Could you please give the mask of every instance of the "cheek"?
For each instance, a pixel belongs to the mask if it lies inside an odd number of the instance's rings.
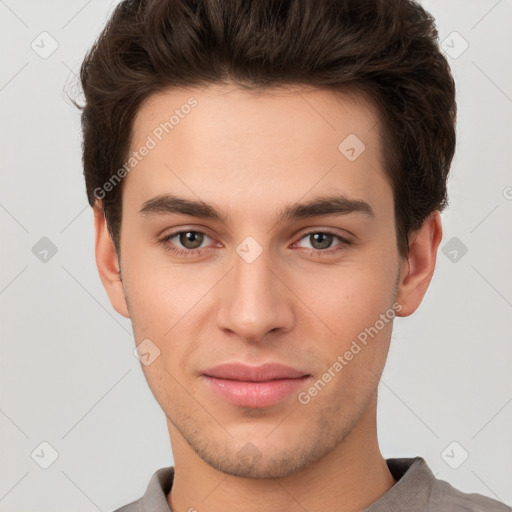
[[[211,271],[201,270],[198,266],[181,264],[171,265],[165,262],[152,262],[142,257],[134,257],[126,261],[126,275],[124,280],[125,290],[130,302],[133,317],[140,323],[150,325],[161,336],[188,313],[200,299],[206,295],[212,286],[215,277]]]
[[[145,339],[150,339],[159,352],[158,364],[150,367],[143,367],[149,382],[156,379],[156,383],[167,379],[171,385],[173,380],[168,373],[176,377],[184,370],[183,361],[190,361],[192,356],[201,351],[200,340],[206,338],[200,334],[205,322],[197,316],[204,313],[204,304],[217,278],[211,272],[195,271],[193,265],[171,266],[167,264],[150,264],[142,262],[136,266],[136,258],[126,262],[125,290],[130,304],[130,313],[133,329],[137,343]]]
[[[298,273],[293,278],[293,290],[307,307],[305,317],[313,319],[319,324],[318,329],[323,328],[328,333],[335,334],[340,341],[357,335],[359,330],[374,324],[381,314],[385,312],[392,304],[395,277],[394,273],[385,265],[350,264],[345,266],[333,267],[326,272],[318,272],[314,275],[310,272]]]
[[[280,275],[286,287],[276,281],[273,293],[282,294],[281,306],[295,309],[296,329],[308,331],[312,336],[331,337],[336,349],[341,349],[364,329],[373,325],[381,314],[391,306],[395,278],[393,253],[390,247],[378,246],[348,256],[336,265],[302,261],[288,266],[277,266]],[[192,263],[170,263],[157,250],[149,251],[132,243],[125,252],[126,258],[123,262],[123,280],[138,343],[142,337],[154,338],[164,344],[171,344],[178,333],[187,335],[187,343],[199,333],[201,322],[209,321],[209,327],[215,327],[215,318],[206,318],[212,310],[218,310],[215,295],[227,285],[221,281],[227,269],[222,265],[204,262]],[[151,261],[151,253],[159,255]],[[223,298],[227,297],[228,292],[224,291]]]

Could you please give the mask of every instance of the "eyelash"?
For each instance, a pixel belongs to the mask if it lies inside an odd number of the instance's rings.
[[[168,244],[169,240],[180,234],[190,232],[202,234],[209,236],[205,233],[197,230],[181,230],[167,235],[160,240],[166,251],[178,256],[189,257],[199,256],[211,248],[185,249],[178,249]],[[326,254],[330,255],[343,250],[352,243],[345,238],[333,232],[329,231],[317,230],[319,231],[311,231],[304,234],[299,240],[299,241],[313,234],[319,234],[330,235],[338,239],[341,243],[331,249],[320,250],[316,249],[305,249],[310,256],[318,257]]]

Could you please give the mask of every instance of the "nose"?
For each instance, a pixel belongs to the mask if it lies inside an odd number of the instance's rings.
[[[233,266],[223,284],[218,312],[218,323],[220,328],[235,334],[245,341],[256,342],[264,341],[269,333],[274,332],[284,333],[292,328],[294,320],[292,300],[293,296],[286,284],[286,277],[281,267],[274,262],[268,250],[264,250],[254,261],[247,260],[234,252]]]

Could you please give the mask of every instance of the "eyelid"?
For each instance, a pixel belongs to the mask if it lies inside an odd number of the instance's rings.
[[[204,229],[206,228],[197,229],[199,228],[189,228],[185,227],[171,232],[160,237],[159,240],[161,242],[167,242],[171,239],[183,233],[192,232],[201,234],[209,238],[213,242],[218,244],[219,242]],[[184,249],[179,247],[180,250],[186,250],[193,253],[195,249]],[[195,250],[199,250],[199,249],[204,250],[210,247],[202,247]]]
[[[297,245],[305,238],[314,234],[324,234],[332,236],[339,241],[339,243],[325,249],[318,249],[303,247],[299,247],[311,255],[319,257],[323,255],[327,256],[332,255],[347,248],[347,246],[352,245],[353,241],[350,238],[340,234],[334,228],[328,228],[314,227],[312,228],[307,228],[300,234],[295,235],[296,241],[292,243],[292,247]],[[214,246],[201,247],[190,249],[182,248],[174,244],[173,247],[169,247],[170,239],[183,233],[190,232],[198,233],[206,236],[216,243],[218,248],[218,243],[214,237],[210,236],[205,228],[201,227],[200,229],[188,227],[182,227],[177,230],[165,235],[159,239],[159,243],[165,246],[165,250],[175,254],[181,257],[192,257],[202,255],[205,251],[209,251]]]
[[[339,237],[347,242],[351,242],[354,240],[350,239],[355,236],[350,232],[346,230],[342,231],[347,234],[339,233],[336,228],[324,227],[308,227],[298,231],[293,237],[298,241],[308,235],[319,233],[324,233]],[[185,226],[164,235],[158,237],[160,240],[169,238],[185,232],[195,232],[203,234],[213,240],[216,238],[209,233],[209,229],[204,226],[197,227],[193,226]]]
[[[172,237],[182,233],[190,232],[194,232],[203,234],[213,239],[216,237],[211,234],[211,230],[205,226],[187,226],[185,225],[170,231],[164,230],[161,232],[167,234],[158,235],[158,238],[161,239]]]
[[[352,233],[346,230],[340,230],[340,228],[314,226],[312,227],[304,228],[304,231],[301,230],[294,236],[301,239],[305,236],[317,233],[324,233],[339,237],[343,239],[347,242],[352,242],[355,237]]]
[[[292,244],[292,247],[296,247],[301,241],[314,234],[325,234],[333,237],[334,241],[338,240],[339,243],[333,245],[325,249],[317,249],[306,247],[299,247],[297,248],[302,249],[312,255],[316,256],[320,256],[324,255],[326,257],[331,256],[345,249],[354,243],[350,239],[330,229],[319,228],[307,231],[303,233],[298,237],[297,241]]]

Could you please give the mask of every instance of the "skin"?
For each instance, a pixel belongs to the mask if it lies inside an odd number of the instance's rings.
[[[131,319],[137,344],[148,338],[160,349],[160,356],[142,370],[155,397],[165,413],[174,457],[175,479],[167,501],[174,512],[225,510],[235,504],[238,511],[361,511],[387,492],[395,483],[379,450],[376,425],[377,388],[389,348],[393,321],[389,321],[306,405],[299,402],[296,393],[267,408],[240,407],[226,402],[208,388],[200,372],[219,363],[237,361],[252,365],[273,361],[300,369],[311,375],[306,391],[348,350],[358,335],[391,309],[401,316],[411,315],[420,304],[430,282],[442,233],[439,212],[434,212],[410,238],[410,253],[403,258],[398,254],[391,186],[382,165],[377,111],[360,96],[294,87],[251,93],[232,85],[211,85],[203,89],[173,89],[148,98],[135,118],[132,148],[137,149],[156,126],[193,96],[199,103],[126,177],[123,186],[123,214],[120,255],[116,254],[101,209],[95,206],[96,260],[100,276],[115,311]],[[361,212],[318,216],[279,223],[275,219],[284,206],[335,193],[369,203],[374,215]],[[226,223],[182,214],[139,214],[144,202],[165,192],[211,204],[228,216]],[[205,233],[202,254],[185,257],[164,250],[167,246],[189,251],[198,246],[178,236],[162,243],[161,238],[181,230]],[[367,147],[356,160],[350,161],[338,150],[339,143],[353,132]],[[250,264],[235,251],[248,235],[255,239],[263,252]],[[334,237],[320,245],[311,234],[328,231],[349,239],[349,245]]]

